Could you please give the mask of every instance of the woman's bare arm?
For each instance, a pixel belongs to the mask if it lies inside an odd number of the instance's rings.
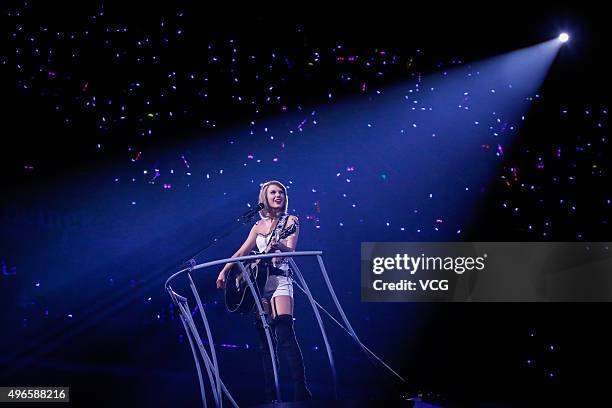
[[[257,222],[252,228],[247,238],[240,248],[230,257],[234,258],[248,254],[253,247],[254,247],[256,243],[257,229]],[[225,276],[229,270],[230,270],[234,263],[226,263],[220,273],[216,281],[216,288],[223,288],[225,284]]]

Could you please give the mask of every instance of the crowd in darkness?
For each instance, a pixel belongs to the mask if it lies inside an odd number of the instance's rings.
[[[344,39],[322,34],[314,22],[282,21],[261,14],[215,23],[215,15],[174,5],[150,10],[144,7],[124,13],[122,7],[101,2],[82,6],[67,13],[52,6],[25,1],[7,5],[3,11],[3,37],[0,64],[3,79],[15,100],[7,115],[23,128],[23,136],[13,138],[13,152],[3,166],[14,182],[41,177],[52,168],[66,162],[116,154],[135,163],[163,138],[180,138],[181,129],[195,129],[211,133],[233,124],[254,122],[266,116],[295,111],[310,101],[330,101],[347,94],[371,93],[397,78],[412,78],[461,65],[463,61],[414,46],[401,48],[381,42],[377,46],[346,35]],[[607,135],[608,108],[599,102],[562,96],[548,99],[545,90],[531,108],[538,120],[523,127],[517,147],[502,154],[502,170],[493,192],[496,207],[491,216],[503,220],[504,232],[495,239],[588,241],[606,239],[612,198],[609,176],[610,150]]]
[[[384,17],[364,16],[351,26],[349,17],[319,19],[297,13],[280,18],[262,9],[220,14],[197,2],[165,2],[157,7],[140,1],[127,7],[120,2],[100,1],[69,5],[22,0],[3,3],[0,18],[0,75],[6,100],[1,115],[3,131],[0,176],[6,194],[0,200],[0,221],[15,220],[11,227],[29,218],[47,220],[44,205],[40,217],[13,209],[21,218],[2,207],[11,200],[11,191],[27,191],[13,208],[28,200],[27,190],[65,173],[79,172],[83,164],[105,162],[143,174],[144,163],[169,140],[179,141],[196,132],[203,142],[234,143],[215,136],[239,123],[255,137],[270,138],[257,127],[267,118],[283,118],[304,110],[308,119],[292,129],[296,138],[308,136],[308,127],[319,118],[306,107],[322,104],[332,105],[346,96],[373,97],[400,80],[418,84],[427,76],[445,77],[447,71],[508,51],[509,47],[467,55],[437,47],[425,36],[390,37],[403,31],[387,29]],[[608,108],[596,89],[564,91],[563,81],[577,81],[571,72],[558,70],[526,104],[529,110],[511,142],[503,146],[491,137],[491,143],[475,146],[476,153],[496,156],[499,171],[483,196],[475,227],[443,225],[459,241],[608,241],[612,194],[610,173],[611,153],[608,131]],[[516,335],[534,357],[525,358],[524,365],[537,368],[538,379],[554,380],[556,366],[558,333],[547,339],[537,330]],[[161,166],[144,170],[145,177],[126,182],[126,191],[140,183],[160,194],[177,190],[191,169],[184,155],[179,157],[180,171]],[[367,229],[388,228],[397,233],[421,233],[422,226],[372,216],[364,222],[362,213],[351,220],[332,219],[335,228],[346,228],[350,221]],[[339,163],[340,172],[328,176],[359,190],[373,188],[358,178],[354,166]],[[155,323],[177,325],[172,304],[166,299],[160,313],[154,312]],[[11,255],[0,254],[2,277],[20,276]],[[311,215],[300,214],[303,225],[318,225],[321,209],[317,200]],[[42,300],[37,308],[23,301],[20,310],[39,310],[45,318],[54,313]],[[34,314],[23,313],[22,330],[34,326]],[[440,215],[427,227],[434,231],[445,222]],[[32,281],[23,292],[41,289],[39,280]],[[205,173],[192,182],[216,183]],[[404,180],[394,179],[393,189],[402,190]],[[146,292],[144,305],[153,305],[152,295]],[[470,186],[469,194],[480,195],[479,186]],[[346,199],[342,202],[352,208],[362,205]],[[258,160],[245,150],[244,161]],[[133,289],[140,283],[132,279],[128,283]],[[315,193],[314,186],[302,187],[305,191]],[[108,288],[120,287],[110,278]],[[386,173],[376,178],[388,183]],[[419,18],[418,13],[411,13],[406,19]],[[73,319],[72,311],[61,319]],[[135,204],[130,197],[124,205]],[[118,181],[109,173],[110,182]]]
[[[59,14],[57,20],[47,17],[46,11],[27,4],[5,11],[8,42],[1,63],[5,71],[5,78],[14,78],[12,86],[18,88],[32,101],[40,100],[40,109],[53,111],[67,133],[72,129],[88,130],[87,140],[77,140],[89,152],[113,147],[140,151],[165,128],[192,128],[213,130],[241,121],[254,121],[266,115],[293,111],[306,101],[319,98],[331,99],[348,92],[368,92],[370,87],[383,81],[390,72],[406,72],[417,55],[398,55],[384,49],[347,48],[342,42],[326,39],[318,41],[301,24],[278,26],[268,18],[237,19],[234,28],[199,20],[180,8],[145,15],[139,20],[121,14],[121,9],[109,16],[102,3],[69,19]]]
[[[374,92],[393,78],[412,77],[462,63],[442,57],[436,60],[419,48],[395,49],[382,43],[377,48],[349,38],[344,41],[319,35],[313,23],[278,23],[271,18],[257,17],[237,19],[233,24],[212,24],[213,16],[204,21],[189,14],[189,8],[172,7],[142,12],[140,20],[121,13],[118,7],[106,11],[104,3],[87,6],[67,14],[48,6],[24,2],[5,8],[3,17],[3,50],[0,62],[3,79],[18,97],[14,114],[24,122],[24,137],[16,138],[16,150],[9,160],[8,173],[18,178],[25,174],[34,177],[66,159],[65,155],[84,157],[122,151],[127,160],[137,161],[158,138],[177,137],[177,129],[200,129],[212,132],[237,122],[254,122],[267,115],[294,111],[307,102],[333,99],[345,94]],[[607,136],[607,106],[582,100],[547,100],[545,95],[531,107],[548,124],[527,126],[519,147],[505,155],[496,195],[500,216],[508,218],[514,237],[535,240],[596,240],[605,238],[612,199],[609,189],[608,167],[610,152]],[[43,129],[62,129],[56,135],[42,136]]]

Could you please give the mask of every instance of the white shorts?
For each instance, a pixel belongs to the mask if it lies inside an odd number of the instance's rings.
[[[267,281],[264,289],[263,298],[271,300],[275,297],[283,295],[289,296],[293,297],[293,287],[291,278],[280,275],[270,275]]]

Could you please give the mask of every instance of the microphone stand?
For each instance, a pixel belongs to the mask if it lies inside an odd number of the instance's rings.
[[[200,254],[218,242],[222,239],[230,235],[238,229],[245,225],[252,220],[257,213],[263,208],[263,204],[258,204],[258,205],[244,213],[235,220],[239,223],[234,225],[229,229],[221,234],[217,237],[213,237],[212,240],[201,249],[182,263],[183,267],[189,269],[191,272],[197,264],[195,260]]]

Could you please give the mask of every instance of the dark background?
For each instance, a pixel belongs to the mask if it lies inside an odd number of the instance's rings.
[[[115,63],[102,41],[109,36],[89,20],[101,3],[11,2],[3,4],[2,27],[2,151],[2,236],[2,322],[4,330],[0,359],[0,385],[70,385],[73,405],[82,406],[98,402],[122,406],[197,404],[199,396],[194,366],[178,320],[161,286],[175,266],[202,247],[213,232],[187,236],[188,227],[181,227],[155,239],[152,244],[127,253],[107,247],[110,260],[89,271],[87,264],[98,262],[80,248],[57,254],[46,254],[44,244],[77,230],[94,240],[104,216],[88,216],[89,209],[69,215],[54,206],[60,196],[78,199],[88,190],[63,190],[63,179],[84,177],[100,168],[129,160],[135,151],[162,149],[168,143],[190,143],[201,124],[201,112],[216,118],[217,132],[252,119],[252,109],[230,102],[225,68],[211,74],[210,102],[179,91],[164,103],[191,110],[175,120],[155,123],[155,137],[142,138],[142,123],[133,119],[109,129],[98,129],[99,117],[73,98],[85,79],[95,95],[122,98],[126,82],[136,78],[146,84],[144,92],[155,93],[162,71],[189,72],[207,64],[206,43],[235,39],[244,54],[274,51],[305,62],[313,45],[321,49],[321,63],[316,69],[280,68],[271,74],[288,106],[321,102],[332,86],[340,96],[358,93],[356,86],[338,86],[338,67],[325,50],[341,43],[357,56],[376,47],[392,51],[405,61],[423,48],[415,69],[407,72],[402,63],[389,68],[382,79],[363,71],[362,78],[382,86],[418,72],[429,73],[451,60],[474,61],[544,41],[567,29],[572,37],[568,47],[561,50],[541,90],[547,101],[534,106],[500,174],[516,163],[532,163],[537,154],[550,154],[558,144],[564,145],[564,160],[543,174],[526,170],[522,177],[540,184],[547,203],[568,196],[578,203],[579,213],[570,219],[558,206],[544,205],[517,187],[508,190],[500,183],[491,187],[463,241],[610,241],[608,221],[610,207],[600,204],[610,197],[609,178],[610,149],[607,143],[596,144],[602,134],[582,112],[607,108],[609,28],[603,12],[595,4],[515,2],[484,6],[472,4],[408,4],[403,8],[379,3],[328,10],[329,6],[304,3],[265,8],[235,5],[215,10],[199,3],[104,2],[104,26],[128,26],[131,32],[154,32],[152,49],[160,53],[160,64]],[[553,401],[605,401],[610,338],[608,331],[609,304],[360,304],[357,285],[336,288],[356,330],[367,345],[408,379],[411,388],[435,394],[434,400],[449,406],[538,406]],[[15,70],[15,47],[27,48],[27,37],[16,41],[9,39],[17,21],[28,30],[46,23],[51,31],[93,30],[91,36],[75,45],[80,51],[79,61],[70,63],[68,42],[57,42],[57,61],[47,68],[58,72],[57,82],[50,84],[31,67],[30,89],[24,92],[18,84],[30,75]],[[395,397],[403,388],[385,370],[373,368],[340,330],[329,328],[338,348],[337,359],[344,396]],[[244,403],[259,401],[259,358],[254,348],[221,349],[229,390],[243,387]],[[295,322],[315,395],[329,393],[329,378],[322,352],[313,349],[318,340],[305,335],[312,321],[305,317]],[[177,9],[185,10],[183,39],[167,48],[157,32],[160,18],[176,15]],[[498,203],[511,197],[532,220],[553,219],[546,238],[526,228],[526,221],[501,209]],[[216,318],[213,323],[226,323],[226,344],[254,344],[254,333],[244,330],[245,321]],[[35,280],[59,284],[41,294],[31,287]],[[163,263],[146,263],[151,250],[165,253]],[[257,118],[274,117],[279,106],[264,106]],[[53,260],[70,259],[71,270],[55,270]],[[552,183],[554,175],[576,177],[576,183]],[[245,83],[241,86],[256,95],[264,92],[257,83]],[[592,178],[592,162],[605,163],[600,177]],[[132,230],[136,236],[145,223],[134,214]],[[592,142],[594,146],[584,154],[576,154],[574,147]],[[569,108],[568,120],[559,121],[559,107]],[[331,253],[334,235],[320,238]],[[203,214],[214,216],[214,204],[203,204]],[[210,303],[211,314],[223,314],[221,304]],[[227,248],[237,245],[243,233],[233,234]],[[127,98],[128,110],[143,110],[140,105]],[[342,269],[342,262],[332,257],[331,268]],[[131,173],[118,164],[118,173],[128,178]],[[18,19],[6,12],[26,9]],[[176,18],[166,17],[168,26],[178,24]],[[297,310],[307,310],[303,300],[297,302]],[[104,212],[92,204],[91,215]],[[103,154],[94,148],[103,139]],[[306,247],[320,243],[303,239]],[[24,171],[24,165],[34,165],[34,171]],[[306,225],[304,237],[315,229]],[[87,194],[92,203],[100,196]],[[54,107],[60,100],[61,115]]]

